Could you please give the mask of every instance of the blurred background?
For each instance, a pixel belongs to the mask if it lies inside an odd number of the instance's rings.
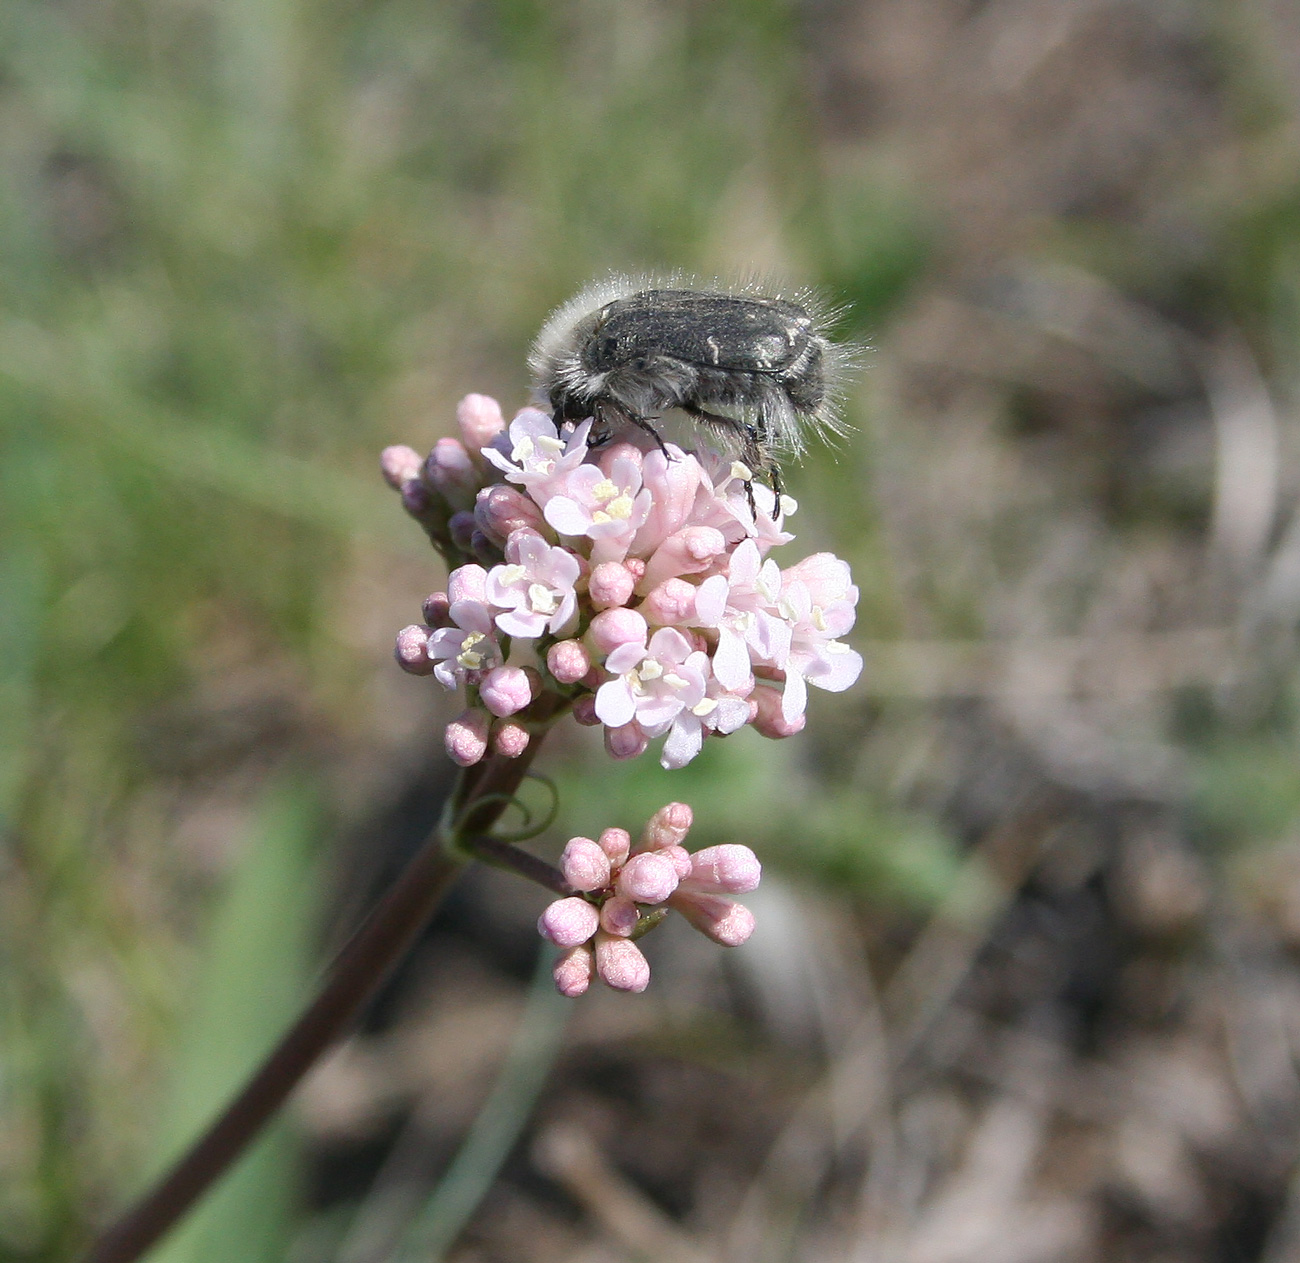
[[[560,1260],[1239,1261],[1300,1259],[1300,414],[1300,11],[1283,0],[624,0],[450,0],[8,0],[0,17],[0,1261],[67,1261],[194,1133],[288,1022],[333,947],[424,834],[450,779],[439,736],[455,702],[392,665],[392,637],[445,576],[375,468],[384,444],[433,445],[468,390],[524,403],[526,345],[550,308],[608,268],[774,273],[851,305],[848,333],[871,346],[849,406],[853,437],[789,472],[801,554],[828,547],[850,560],[863,593],[854,641],[868,665],[851,693],[816,696],[807,733],[777,744],[743,731],[679,772],[608,762],[582,730],[555,734],[539,766],[561,783],[562,816],[539,850],[684,798],[697,810],[692,845],[745,841],[765,860],[756,936],[729,954],[671,923],[650,939],[651,991],[561,1005],[535,976],[542,891],[494,873],[472,873],[364,1021],[198,1215],[152,1257],[174,1263]]]

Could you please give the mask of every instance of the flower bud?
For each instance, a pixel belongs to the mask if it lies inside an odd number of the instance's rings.
[[[757,708],[755,717],[749,722],[762,736],[773,739],[780,739],[794,735],[801,731],[806,726],[806,716],[801,714],[792,720],[785,719],[782,712],[782,696],[776,689],[759,685],[753,689],[749,699]]]
[[[476,527],[471,534],[469,551],[479,562],[490,568],[502,560],[502,554],[500,546],[481,530]]]
[[[610,827],[602,831],[598,840],[598,844],[614,866],[620,866],[625,863],[630,852],[631,842],[630,835],[627,830],[616,827]]]
[[[547,667],[553,677],[562,685],[574,684],[583,679],[591,669],[592,663],[589,652],[580,640],[573,639],[556,642],[548,649],[546,659]]]
[[[715,893],[745,893],[758,887],[761,877],[761,865],[754,853],[749,847],[737,844],[724,844],[703,849],[691,856],[691,867],[688,879],[683,883],[689,890]]]
[[[575,700],[572,711],[573,719],[581,726],[598,726],[602,723],[595,711],[595,698],[593,694],[584,694]]]
[[[600,656],[604,656],[624,643],[645,643],[648,630],[645,618],[636,611],[625,608],[607,609],[596,615],[588,630],[588,641]]]
[[[618,895],[648,904],[661,903],[671,895],[678,885],[678,878],[672,861],[652,852],[643,852],[630,857],[619,873],[615,883],[615,890]]]
[[[405,671],[414,675],[422,676],[432,674],[435,664],[427,657],[428,626],[408,625],[398,633],[394,653],[398,665]]]
[[[466,564],[451,572],[448,583],[448,596],[451,606],[462,600],[469,600],[481,602],[486,601],[486,582],[487,572],[483,567],[473,564]]]
[[[634,901],[625,897],[617,896],[606,901],[600,911],[600,928],[610,935],[626,938],[631,935],[640,919],[640,913]]]
[[[575,998],[585,993],[589,986],[593,974],[594,956],[590,948],[580,945],[566,950],[557,957],[553,970],[553,977],[559,993],[569,998]]]
[[[425,623],[432,628],[443,628],[451,625],[451,620],[449,614],[450,600],[446,592],[435,592],[426,597],[423,603],[422,610]]]
[[[650,979],[650,967],[644,956],[634,943],[625,938],[615,937],[602,932],[596,935],[595,952],[597,973],[606,984],[615,989],[633,992],[645,991]]]
[[[492,726],[492,746],[495,752],[506,758],[519,758],[527,748],[531,739],[528,729],[516,722],[508,720]]]
[[[513,531],[525,529],[541,534],[547,529],[540,510],[534,502],[515,487],[496,483],[479,491],[474,506],[474,516],[480,530],[498,547],[504,547]]]
[[[657,585],[645,598],[638,609],[652,625],[687,624],[694,618],[696,613],[695,601],[697,590],[696,586],[678,577],[672,577]]]
[[[401,495],[404,510],[419,521],[431,516],[437,517],[433,510],[433,497],[428,488],[415,478],[402,484]]]
[[[755,927],[754,915],[744,905],[720,895],[678,890],[670,899],[670,903],[691,925],[722,946],[738,946],[749,938]]]
[[[592,904],[577,896],[555,900],[545,908],[538,921],[538,932],[561,947],[572,947],[586,942],[598,930],[599,912]]]
[[[466,509],[452,514],[448,521],[448,533],[453,544],[460,552],[467,553],[471,551],[472,539],[477,527],[473,514]]]
[[[672,802],[657,810],[644,827],[639,846],[639,850],[657,850],[664,847],[680,845],[692,826],[694,813],[688,804],[680,802]]]
[[[529,678],[523,669],[509,666],[502,666],[493,669],[486,674],[480,685],[479,693],[484,706],[496,717],[505,718],[525,708],[531,702],[533,694]]]
[[[637,757],[648,747],[649,739],[634,720],[633,721],[618,728],[606,728],[604,736],[605,747],[608,754],[616,760],[625,760]]]
[[[658,850],[654,853],[667,859],[672,863],[680,884],[691,875],[692,867],[692,856],[680,845],[671,845]]]
[[[380,460],[381,472],[386,482],[395,489],[401,490],[404,484],[418,478],[422,464],[419,454],[411,447],[404,445],[395,445],[383,449]]]
[[[560,868],[567,883],[576,890],[587,892],[601,889],[609,883],[611,872],[610,859],[596,841],[576,836],[566,844],[560,859]]]
[[[453,509],[466,509],[472,506],[480,481],[480,476],[463,445],[455,438],[440,438],[423,464],[422,478],[426,485],[443,496]]]
[[[444,735],[445,746],[449,757],[460,766],[467,767],[478,763],[486,755],[490,722],[490,718],[486,712],[480,709],[471,708],[447,725]]]
[[[601,610],[624,606],[631,599],[635,586],[635,580],[630,570],[623,564],[616,562],[603,562],[593,567],[589,580],[589,596],[594,609]]]
[[[490,444],[495,436],[506,427],[499,403],[489,396],[471,393],[462,398],[457,405],[456,418],[466,446],[475,456],[481,448]]]
[[[609,444],[602,449],[597,463],[608,476],[613,469],[616,461],[630,461],[639,471],[644,463],[645,452],[634,443],[623,440]]]
[[[716,559],[727,551],[726,539],[718,529],[707,526],[688,526],[672,534],[662,543],[649,560],[641,586],[651,588],[671,577],[702,572],[710,567]]]

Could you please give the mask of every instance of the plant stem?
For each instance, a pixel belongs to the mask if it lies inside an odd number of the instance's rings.
[[[438,906],[465,862],[465,853],[450,845],[440,824],[336,958],[319,993],[218,1118],[170,1170],[131,1210],[102,1236],[87,1257],[86,1263],[133,1263],[158,1241],[243,1152],[321,1055],[345,1031],[409,949]],[[517,790],[540,743],[536,738],[520,758],[508,760],[495,756],[463,773],[443,819],[459,822],[463,836],[472,837],[491,828],[508,804],[503,800]]]

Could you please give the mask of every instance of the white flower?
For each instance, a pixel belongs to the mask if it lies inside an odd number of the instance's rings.
[[[608,462],[608,473],[598,465],[584,464],[569,472],[554,489],[543,510],[547,522],[563,536],[591,538],[590,558],[592,564],[623,560],[638,529],[645,523],[652,507],[652,492],[642,486],[641,470],[636,462],[626,457],[618,457]]]
[[[548,545],[542,537],[529,530],[516,530],[510,535],[505,548],[506,564],[493,567],[487,574],[486,593],[488,603],[502,611],[495,616],[496,627],[509,636],[536,638],[547,632],[562,636],[576,620],[577,602],[574,586],[580,574],[579,561],[573,553],[561,547]]]
[[[752,678],[752,663],[784,670],[791,645],[791,625],[776,611],[782,592],[780,571],[773,560],[762,561],[757,543],[746,538],[733,551],[727,576],[714,575],[702,583],[696,598],[697,616],[701,625],[718,629],[718,644],[713,657],[713,671],[724,686],[733,691],[743,690]]]
[[[680,716],[687,715],[670,736],[671,756],[665,747],[664,766],[681,766],[698,752],[701,716],[694,713],[700,706],[706,714],[716,709],[716,703],[708,697],[709,658],[703,651],[695,650],[688,638],[674,628],[661,628],[648,642],[621,644],[609,654],[604,667],[618,677],[602,685],[596,694],[595,715],[610,728],[620,728],[635,721],[648,737],[660,736],[674,727]]]
[[[453,602],[448,613],[455,625],[431,632],[428,639],[427,656],[436,663],[433,674],[446,689],[453,689],[466,678],[477,678],[479,674],[502,664],[502,653],[493,633],[491,609],[480,600],[466,599]]]
[[[540,506],[544,506],[566,474],[580,466],[587,454],[586,441],[592,422],[585,421],[570,432],[562,434],[547,414],[535,408],[524,408],[512,421],[507,431],[488,446],[481,449],[484,457],[505,475],[508,481],[521,485]]]

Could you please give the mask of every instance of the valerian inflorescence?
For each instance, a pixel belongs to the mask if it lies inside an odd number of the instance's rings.
[[[526,407],[507,425],[496,401],[470,394],[457,407],[462,440],[442,438],[425,459],[408,446],[389,447],[382,455],[383,473],[448,563],[449,585],[424,601],[424,621],[399,632],[395,657],[408,673],[433,676],[445,689],[465,688],[467,709],[445,729],[447,752],[460,766],[471,766],[491,752],[518,758],[542,723],[569,709],[580,723],[603,726],[606,748],[614,758],[633,758],[662,736],[661,764],[671,770],[692,760],[708,736],[724,736],[749,724],[765,737],[788,737],[804,728],[808,684],[834,692],[848,688],[861,672],[861,657],[840,639],[853,625],[858,594],[846,563],[828,553],[814,554],[782,570],[767,553],[794,538],[784,528],[797,505],[755,482],[746,466],[706,449],[687,451],[632,429],[615,442],[589,446],[590,421],[560,427],[543,411]]]

